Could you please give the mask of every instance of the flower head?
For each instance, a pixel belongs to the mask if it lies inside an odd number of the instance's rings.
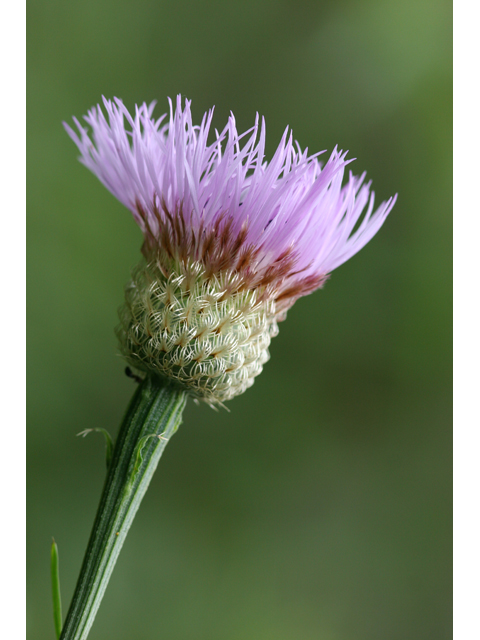
[[[133,118],[120,100],[104,100],[108,121],[99,104],[85,117],[93,136],[75,119],[79,134],[64,125],[81,152],[80,159],[131,212],[144,233],[143,260],[126,289],[126,303],[120,314],[121,323],[118,330],[122,351],[130,364],[142,371],[172,378],[198,398],[214,405],[245,391],[268,358],[268,346],[279,322],[296,299],[322,286],[331,271],[353,256],[376,234],[394,204],[396,196],[381,204],[374,213],[374,195],[363,175],[357,178],[350,173],[347,183],[342,187],[347,154],[335,149],[323,167],[315,155],[302,151],[287,128],[270,163],[265,162],[265,122],[257,117],[253,128],[238,135],[233,114],[212,143],[209,139],[213,110],[205,114],[199,127],[192,124],[190,101],[183,106],[179,95],[175,111],[170,101],[170,115],[155,120],[152,115],[154,104],[137,107]]]

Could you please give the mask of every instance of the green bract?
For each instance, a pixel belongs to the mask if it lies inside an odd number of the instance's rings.
[[[197,263],[185,265],[178,261],[167,277],[157,261],[139,264],[126,288],[126,301],[120,312],[120,324],[117,330],[122,353],[131,366],[148,374],[155,374],[175,382],[197,399],[203,400],[212,405],[220,404],[242,393],[253,384],[254,378],[262,371],[263,365],[269,358],[268,348],[272,337],[278,333],[274,300],[259,288],[253,290],[243,287],[234,274],[222,273],[216,276],[207,277],[201,265]]]

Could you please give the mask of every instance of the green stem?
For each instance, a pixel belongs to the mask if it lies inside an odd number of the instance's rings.
[[[62,626],[62,616],[61,597],[60,590],[59,569],[58,548],[54,540],[52,540],[51,553],[51,573],[52,593],[53,605],[54,623],[57,640],[60,638]]]
[[[181,422],[182,413],[186,402],[186,393],[148,377],[139,386],[126,413],[117,438],[100,503],[71,605],[64,624],[60,640],[86,640],[125,538],[169,438],[174,434]]]

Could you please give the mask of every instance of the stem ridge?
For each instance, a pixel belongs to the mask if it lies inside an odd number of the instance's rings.
[[[73,597],[59,640],[86,640],[126,536],[167,442],[180,425],[186,398],[185,392],[156,378],[147,377],[138,387],[129,405],[118,434],[93,527]]]

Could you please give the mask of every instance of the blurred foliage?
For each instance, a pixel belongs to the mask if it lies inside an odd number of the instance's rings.
[[[399,191],[399,200],[384,227],[364,250],[334,273],[323,290],[297,302],[271,345],[271,359],[252,389],[218,413],[189,403],[183,426],[168,448],[130,534],[90,636],[95,639],[138,640],[437,640],[451,637],[450,417],[451,413],[450,228],[451,189],[451,8],[444,0],[208,0],[85,0],[81,1],[31,0],[28,10],[29,402],[28,638],[54,638],[49,579],[49,548],[52,534],[58,543],[64,606],[71,597],[102,486],[105,448],[99,438],[75,439],[78,431],[99,426],[115,432],[135,384],[124,375],[113,332],[124,284],[138,259],[141,236],[130,215],[76,159],[77,152],[60,123],[83,114],[104,95],[121,97],[130,109],[137,102],[158,100],[157,115],[167,110],[166,97],[180,93],[192,99],[196,120],[215,103],[215,125],[220,128],[232,109],[241,131],[251,126],[256,110],[267,118],[267,152],[271,154],[288,123],[302,146],[314,151],[340,146],[359,159],[351,167],[357,174],[367,169],[380,201]]]

